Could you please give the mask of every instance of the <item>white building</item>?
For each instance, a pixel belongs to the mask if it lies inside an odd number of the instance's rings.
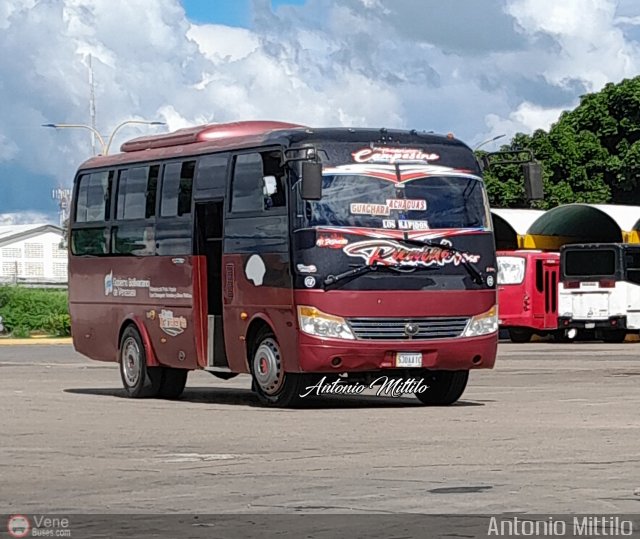
[[[31,224],[29,225],[0,225],[0,284],[49,285],[66,285],[68,279],[67,266],[67,250],[61,247],[63,240],[63,230],[57,226],[46,224]]]

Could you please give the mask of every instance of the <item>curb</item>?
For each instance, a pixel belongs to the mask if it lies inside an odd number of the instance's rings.
[[[26,338],[22,339],[12,338],[0,338],[0,346],[12,346],[35,345],[72,345],[72,338],[68,338]]]

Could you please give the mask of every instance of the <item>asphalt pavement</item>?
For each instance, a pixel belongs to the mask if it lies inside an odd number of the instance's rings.
[[[259,406],[246,375],[224,382],[204,372],[191,373],[186,392],[180,401],[124,399],[116,365],[91,361],[75,353],[69,345],[0,346],[0,513],[162,513],[166,512],[249,513],[502,513],[507,512],[640,513],[640,448],[640,343],[613,345],[598,343],[559,344],[539,342],[522,345],[502,344],[495,370],[473,372],[462,401],[451,407],[423,407],[414,397],[388,398],[371,396],[318,398],[306,409],[269,409]]]

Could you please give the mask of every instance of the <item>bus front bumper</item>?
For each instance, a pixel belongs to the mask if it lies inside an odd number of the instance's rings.
[[[464,370],[482,368],[492,368],[495,362],[499,334],[495,332],[486,336],[440,340],[427,340],[381,341],[322,339],[300,333],[299,346],[299,361],[302,372],[333,373],[374,371],[398,368],[404,368],[396,364],[398,353],[422,353],[421,365],[415,367],[433,370]]]

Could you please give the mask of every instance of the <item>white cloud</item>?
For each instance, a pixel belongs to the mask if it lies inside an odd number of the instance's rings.
[[[256,35],[247,29],[220,25],[208,24],[202,25],[191,25],[187,33],[188,37],[197,43],[200,51],[205,57],[214,62],[238,60],[247,56],[259,47],[259,41]]]
[[[39,212],[25,211],[27,212],[13,213],[0,213],[0,225],[20,225],[29,224],[50,223],[59,224],[54,220],[52,215]]]
[[[563,110],[560,108],[544,108],[528,102],[523,102],[506,118],[493,114],[486,115],[486,124],[491,129],[479,138],[483,138],[489,139],[495,136],[506,135],[506,137],[496,141],[496,144],[504,144],[518,132],[527,133],[531,133],[538,129],[548,130],[558,119]]]
[[[18,152],[18,148],[16,144],[12,141],[7,138],[4,134],[0,133],[0,162],[5,161],[11,160]]]
[[[269,2],[256,0],[253,30],[189,23],[178,0],[5,0],[0,3],[0,100],[7,105],[0,119],[0,169],[6,165],[49,177],[51,185],[68,185],[78,164],[91,154],[90,137],[83,131],[41,129],[42,122],[89,122],[87,57],[92,54],[95,75],[98,129],[107,136],[122,119],[140,118],[165,120],[171,130],[194,124],[252,119],[273,119],[318,126],[337,125],[404,127],[454,133],[470,143],[499,134],[548,127],[564,108],[574,107],[580,94],[640,72],[640,52],[632,31],[640,15],[637,0],[460,0],[444,3],[440,0],[308,0],[305,6],[285,6],[272,13]],[[33,204],[33,193],[23,193],[20,181],[9,181],[0,203],[0,212],[9,204]],[[114,148],[125,139],[154,131],[148,127],[128,126],[118,133]],[[49,198],[44,184],[42,200]],[[51,207],[48,199],[40,207]]]
[[[612,0],[565,0],[561,2],[554,0],[512,0],[507,11],[514,16],[525,33],[532,35],[543,33],[554,39],[558,46],[555,50],[544,51],[542,59],[545,65],[536,62],[544,75],[551,84],[562,85],[569,81],[577,79],[584,81],[590,91],[597,91],[607,82],[637,75],[640,71],[640,49],[637,43],[627,41],[623,32],[616,25],[616,2]]]

